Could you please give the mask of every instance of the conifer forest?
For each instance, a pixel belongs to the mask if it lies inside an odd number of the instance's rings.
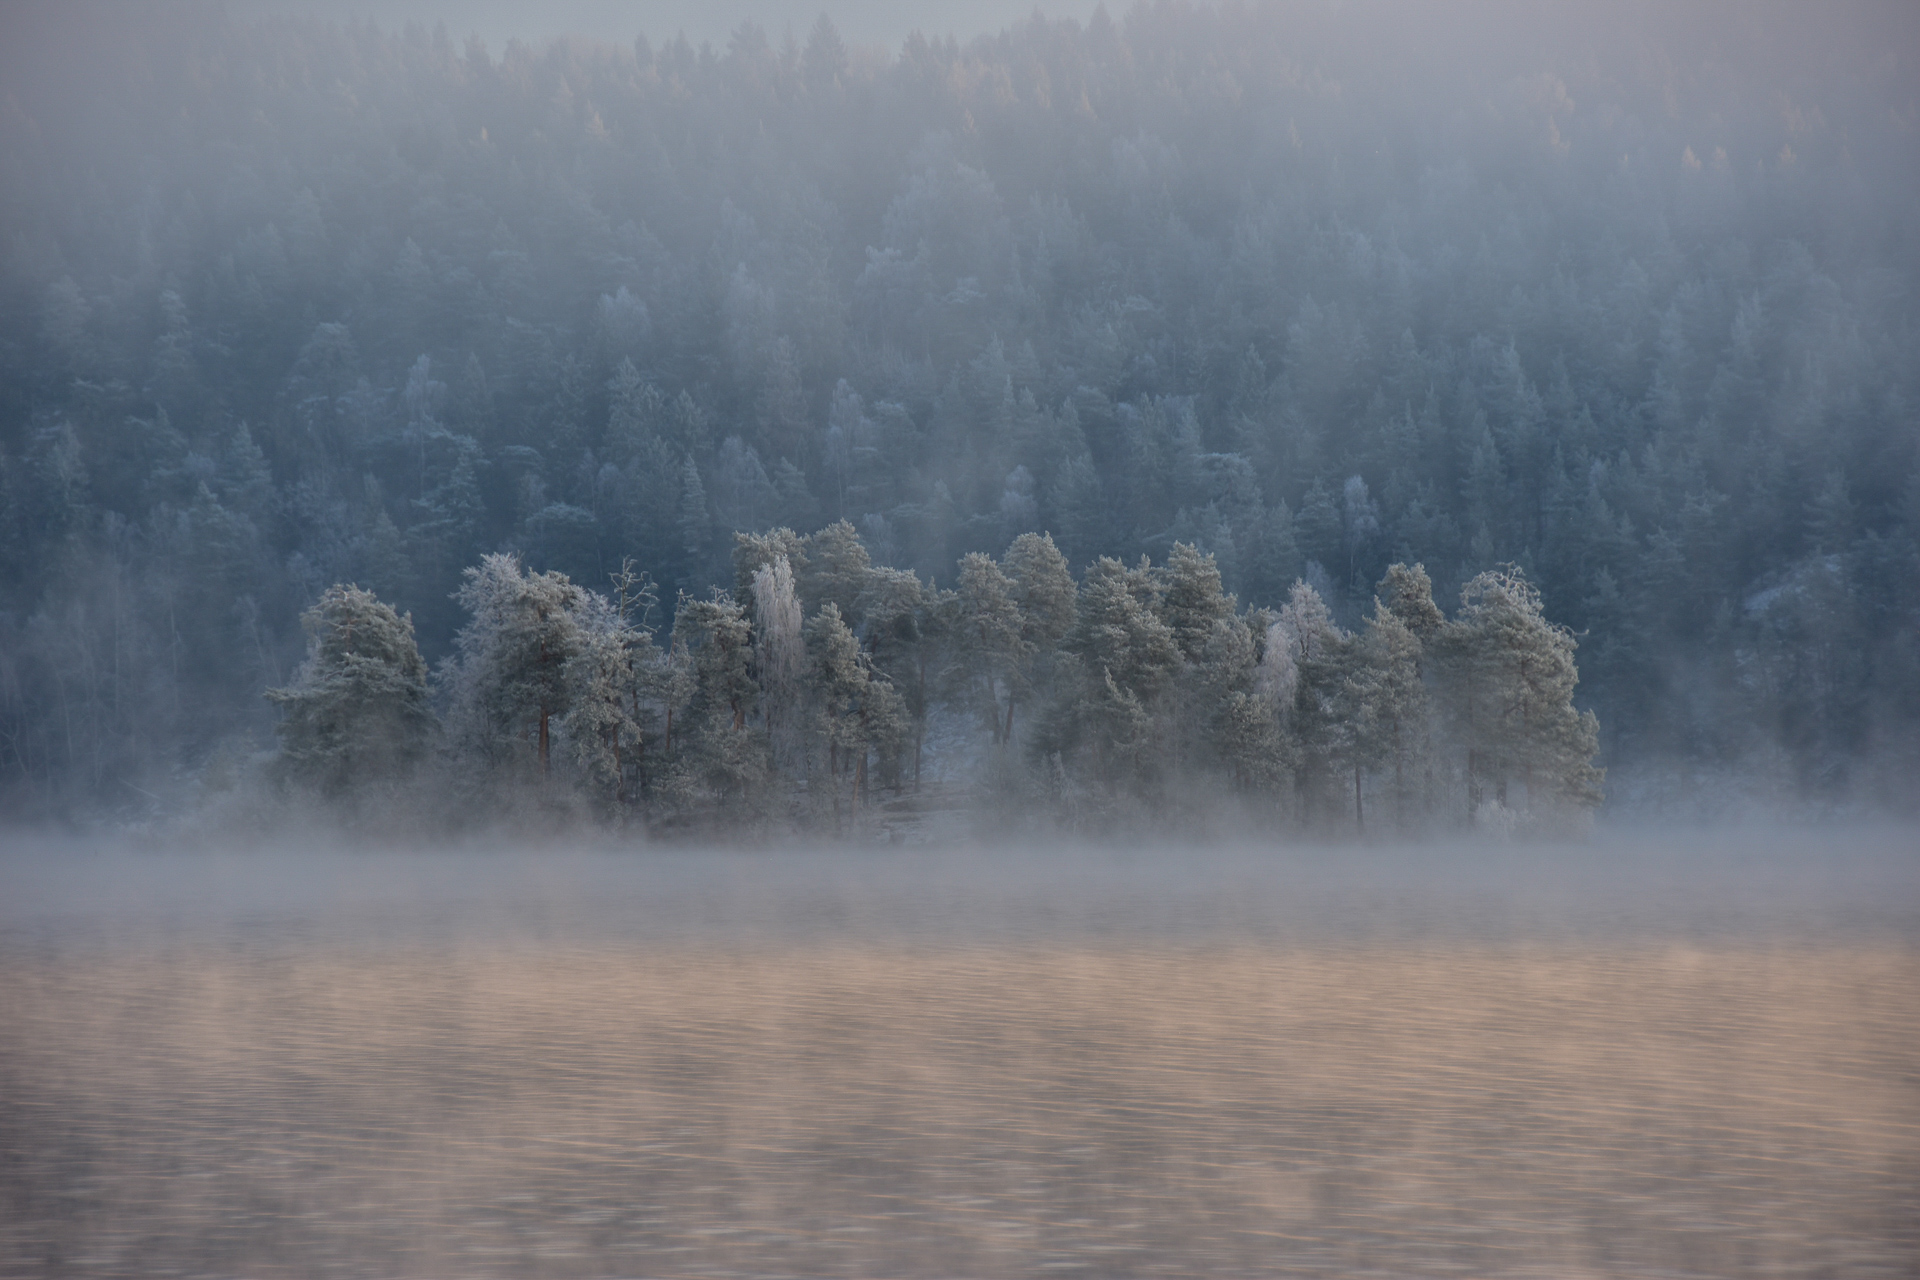
[[[1861,4],[1831,24],[1814,5],[1473,5],[1474,22],[1383,5],[1159,3],[879,49],[850,45],[826,16],[789,33],[742,24],[722,48],[650,30],[629,43],[482,44],[444,28],[238,16],[191,3],[15,32],[0,65],[0,803],[17,815],[133,820],[234,793],[475,821],[551,810],[639,831],[863,830],[881,804],[931,792],[1093,833],[1230,812],[1264,828],[1330,833],[1575,827],[1605,808],[1756,791],[1809,807],[1911,808],[1920,755],[1920,29],[1906,6]]]

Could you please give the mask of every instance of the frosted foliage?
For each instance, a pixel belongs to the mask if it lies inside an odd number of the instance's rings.
[[[560,727],[572,756],[595,791],[617,802],[624,800],[623,750],[638,738],[639,728],[631,711],[636,687],[636,650],[645,661],[652,646],[644,633],[632,629],[614,602],[592,591],[583,591],[572,613],[580,636],[579,650],[568,662],[565,675],[571,690],[571,707]]]
[[[577,615],[583,592],[557,572],[527,574],[512,554],[489,554],[466,572],[466,581],[455,597],[473,616],[456,637],[456,659],[448,678],[450,730],[483,757],[497,761],[514,750],[513,739],[531,740],[537,728],[543,741],[549,719],[566,711],[569,691],[563,674],[568,663],[580,650],[582,641]]]
[[[802,611],[788,557],[781,555],[755,571],[753,581],[754,620],[762,684],[772,697],[782,696],[795,685],[805,660]]]
[[[1277,620],[1267,627],[1264,651],[1255,672],[1255,691],[1276,706],[1287,706],[1292,702],[1298,682],[1298,666],[1295,655],[1295,636],[1286,623]]]
[[[1273,629],[1277,631],[1294,664],[1300,661],[1318,661],[1324,659],[1340,634],[1329,610],[1318,592],[1310,585],[1302,581],[1296,581]]]

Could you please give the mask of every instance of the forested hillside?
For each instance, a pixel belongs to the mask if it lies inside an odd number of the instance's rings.
[[[0,787],[15,812],[136,811],[276,746],[321,760],[300,702],[328,672],[328,618],[367,616],[420,651],[381,658],[390,749],[477,760],[538,722],[543,757],[554,703],[485,704],[486,610],[537,586],[576,628],[672,677],[736,624],[756,768],[782,769],[780,664],[829,661],[811,680],[886,678],[902,729],[838,731],[884,787],[912,777],[910,727],[930,714],[966,718],[1038,788],[1125,787],[1106,743],[1150,742],[1156,769],[1207,752],[1213,776],[1248,785],[1218,699],[1299,690],[1258,672],[1271,641],[1307,635],[1304,608],[1355,654],[1315,708],[1387,679],[1396,583],[1422,564],[1450,628],[1524,613],[1565,657],[1615,779],[1666,766],[1762,777],[1812,802],[1907,803],[1920,761],[1920,84],[1917,23],[1905,6],[1469,6],[1456,11],[1351,3],[1218,8],[1168,4],[878,52],[847,49],[826,18],[795,36],[743,26],[723,50],[660,39],[488,50],[447,32],[234,21],[192,5],[16,31],[0,60]],[[897,611],[804,581],[824,538],[937,615],[1058,553],[1063,613],[1036,625],[1012,588],[1002,649],[909,681]],[[1238,682],[1131,712],[1085,620],[1100,594],[1175,635],[1162,676],[1202,682],[1215,618]],[[1292,812],[1391,777],[1392,753],[1354,760],[1359,701],[1303,756],[1295,701],[1270,716]],[[1521,763],[1479,766],[1437,657],[1415,678],[1464,795]],[[795,581],[787,657],[762,652],[761,581],[779,563]],[[616,806],[640,804],[638,766],[568,755],[585,788]],[[1167,593],[1204,579],[1202,629],[1180,637]],[[627,731],[572,722],[570,746]],[[1567,765],[1568,794],[1590,803],[1594,779]],[[648,688],[661,714],[694,686]]]

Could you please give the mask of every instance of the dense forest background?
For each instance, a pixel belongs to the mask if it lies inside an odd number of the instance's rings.
[[[499,550],[602,591],[628,556],[659,585],[665,635],[676,595],[734,583],[733,532],[851,522],[874,561],[953,587],[961,557],[1048,530],[1072,567],[1199,547],[1243,606],[1282,605],[1300,578],[1356,629],[1389,562],[1424,563],[1443,606],[1480,572],[1515,563],[1580,643],[1578,705],[1596,711],[1616,803],[1652,797],[1656,779],[1743,776],[1816,802],[1908,803],[1920,762],[1920,72],[1920,25],[1906,6],[1348,5],[1159,6],[879,51],[848,50],[824,18],[803,34],[741,28],[722,50],[670,40],[489,50],[444,31],[235,20],[186,4],[33,23],[9,14],[0,153],[0,786],[15,812],[138,809],[273,742],[268,688],[288,685],[308,648],[298,620],[336,582],[355,582],[409,612],[429,663],[452,653],[463,570]]]

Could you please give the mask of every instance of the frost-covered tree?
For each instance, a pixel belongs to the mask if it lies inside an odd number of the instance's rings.
[[[797,591],[806,561],[806,539],[788,527],[777,527],[762,533],[736,531],[731,555],[734,574],[733,593],[735,599],[754,612],[758,609],[754,588],[758,570],[770,567],[776,559],[786,559]]]
[[[1351,638],[1339,628],[1320,594],[1306,582],[1295,582],[1285,605],[1279,610],[1276,627],[1293,674],[1293,693],[1286,720],[1294,748],[1295,794],[1302,817],[1313,818],[1332,803],[1338,765],[1350,748],[1350,725],[1344,714],[1345,680],[1350,671]]]
[[[1171,630],[1185,657],[1190,661],[1196,659],[1211,637],[1215,622],[1234,616],[1236,601],[1224,593],[1221,575],[1213,555],[1186,543],[1176,542],[1161,572],[1164,584],[1159,603],[1160,614]]]
[[[645,782],[644,754],[660,691],[663,658],[643,615],[653,598],[652,586],[626,562],[615,579],[615,598],[583,591],[574,612],[579,638],[578,649],[564,671],[570,688],[569,707],[561,725],[588,788],[604,801],[622,810],[634,796],[634,787]]]
[[[751,624],[744,607],[723,591],[716,590],[709,598],[697,601],[683,596],[676,612],[675,633],[692,654],[695,680],[694,711],[722,712],[730,730],[744,731],[760,691],[753,675],[753,648]]]
[[[1258,694],[1260,644],[1266,633],[1265,615],[1215,617],[1206,638],[1182,672],[1182,702],[1186,704],[1186,720],[1200,731],[1184,748],[1187,767],[1203,774],[1210,770],[1222,770],[1236,790],[1247,791],[1256,779],[1268,776],[1267,762],[1276,752],[1270,735],[1277,726],[1276,706]]]
[[[1157,614],[1171,632],[1181,652],[1176,693],[1166,711],[1174,765],[1183,771],[1215,763],[1221,705],[1234,691],[1243,691],[1250,679],[1254,657],[1252,636],[1236,616],[1236,601],[1225,593],[1214,555],[1182,542],[1176,542],[1166,564],[1158,570]]]
[[[754,676],[754,647],[751,621],[744,606],[723,590],[715,589],[708,598],[697,600],[681,595],[674,625],[675,651],[686,655],[688,691],[682,726],[675,730],[673,790],[682,806],[721,805],[733,808],[714,812],[723,819],[741,819],[759,811],[769,768],[765,733],[750,724],[761,690]]]
[[[1078,591],[1067,562],[1048,533],[1025,533],[1015,538],[1002,559],[1000,567],[1013,584],[1013,596],[1020,615],[1022,636],[1037,652],[1055,649],[1075,622]]]
[[[1156,773],[1160,764],[1153,731],[1156,716],[1183,660],[1175,635],[1156,612],[1161,588],[1146,558],[1133,568],[1104,556],[1088,568],[1079,594],[1076,621],[1062,645],[1077,660],[1078,686],[1063,693],[1063,706],[1045,740],[1050,750],[1087,752],[1097,776],[1110,781]]]
[[[1022,620],[1013,582],[990,556],[974,551],[961,559],[950,685],[954,699],[978,713],[995,745],[1005,745],[1010,736],[1015,705],[1027,688],[1026,663],[1034,648],[1022,633]]]
[[[1384,604],[1378,601],[1357,643],[1341,701],[1350,721],[1349,761],[1352,765],[1356,828],[1365,829],[1363,790],[1365,774],[1378,771],[1390,773],[1396,822],[1406,827],[1415,812],[1414,798],[1425,767],[1430,731],[1429,699],[1421,675],[1422,644],[1411,628]]]
[[[584,600],[584,592],[560,572],[527,573],[512,554],[495,553],[466,571],[466,580],[456,598],[472,617],[456,637],[456,653],[448,674],[452,724],[458,741],[481,760],[497,766],[530,749],[542,778],[551,774],[552,721],[568,711],[575,687],[568,677],[568,666],[581,652],[584,644],[578,612]]]
[[[1078,590],[1064,557],[1049,534],[1024,533],[1014,539],[1000,563],[1009,583],[1019,622],[1021,647],[1017,698],[1039,705],[1054,696],[1060,645],[1076,619]],[[1010,696],[1004,737],[1010,741],[1013,735],[1013,700]]]
[[[402,778],[424,755],[433,731],[426,666],[416,646],[411,619],[357,586],[336,584],[301,616],[309,641],[308,656],[290,686],[266,691],[283,714],[277,729],[282,747],[275,767],[281,776],[335,798]]]
[[[1470,813],[1480,810],[1490,786],[1498,803],[1548,819],[1558,811],[1582,812],[1599,804],[1602,772],[1591,763],[1598,750],[1598,725],[1593,713],[1575,710],[1572,694],[1579,678],[1573,656],[1578,642],[1568,629],[1545,620],[1540,594],[1517,567],[1507,566],[1479,574],[1462,587],[1460,613],[1442,631],[1437,645],[1444,659],[1443,682],[1456,748],[1462,752]],[[1514,796],[1509,786],[1517,781],[1524,789],[1524,800]]]
[[[800,722],[806,659],[803,616],[788,557],[778,554],[772,561],[753,570],[752,593],[755,668],[761,692],[761,704],[775,766],[792,763]]]
[[[815,710],[815,731],[826,752],[824,776],[837,822],[843,793],[855,808],[869,801],[869,760],[875,749],[898,756],[907,728],[905,710],[890,681],[873,670],[870,659],[839,614],[838,606],[829,600],[808,622],[806,630],[809,687]]]
[[[862,622],[858,607],[872,568],[870,557],[855,526],[842,519],[803,539],[802,556],[793,559],[797,583],[802,602],[811,615],[830,602],[836,605],[844,622],[857,632]]]
[[[911,571],[879,567],[871,570],[859,606],[865,621],[865,645],[875,671],[886,678],[899,698],[913,746],[914,781],[918,783],[926,726],[936,689],[933,679],[948,630],[945,624],[951,594],[929,586]],[[880,755],[882,785],[900,786],[906,764],[906,749]]]
[[[1433,600],[1431,580],[1423,564],[1416,564],[1410,567],[1403,563],[1393,563],[1387,570],[1376,590],[1378,601],[1423,644],[1431,643],[1446,622],[1445,616]]]

